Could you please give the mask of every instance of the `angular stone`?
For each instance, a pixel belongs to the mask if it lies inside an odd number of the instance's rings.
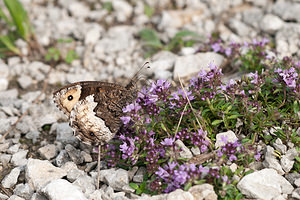
[[[193,157],[193,155],[191,151],[190,151],[188,147],[186,147],[184,143],[180,140],[176,140],[175,142],[176,146],[180,148],[180,152],[179,153],[180,157],[184,158],[188,158],[189,159]]]
[[[299,22],[300,22],[300,14],[299,16],[300,5],[299,3],[295,3],[284,1],[280,0],[282,1],[276,1],[276,2],[272,7],[273,12],[280,17],[285,20],[293,21],[295,20]]]
[[[29,87],[32,83],[32,78],[30,76],[26,75],[22,74],[24,75],[22,75],[18,78],[18,82],[21,87],[21,88],[25,89]]]
[[[289,173],[285,175],[285,177],[291,184],[295,184],[293,183],[298,179],[300,179],[300,174],[298,173]]]
[[[3,166],[7,166],[7,165],[11,159],[12,156],[8,154],[0,154],[0,164],[1,162]]]
[[[182,199],[187,200],[194,200],[194,199],[193,195],[189,192],[184,191],[180,189],[178,189],[168,194],[166,200],[184,200]]]
[[[25,199],[20,197],[16,195],[14,195],[10,196],[11,197],[7,200],[25,200]]]
[[[16,186],[14,190],[14,194],[18,195],[18,196],[23,198],[26,199],[30,199],[33,194],[33,190],[32,189],[29,185],[30,184],[25,183],[27,184],[20,184],[16,185]]]
[[[294,160],[297,155],[298,155],[298,150],[297,152],[296,148],[295,148],[288,150],[285,155],[283,155],[280,161],[282,167],[285,172],[289,172],[293,167],[295,161]]]
[[[27,164],[27,162],[26,155],[27,157],[28,150],[20,150],[20,151],[14,154],[13,155],[11,159],[11,163],[12,163],[16,166],[23,166]]]
[[[275,34],[274,33],[282,28],[284,24],[283,20],[276,16],[271,14],[266,14],[268,15],[265,15],[260,23],[260,28],[264,31],[271,34]]]
[[[83,158],[84,162],[88,162],[89,163],[93,161],[93,160],[90,154],[86,153],[85,151],[81,151],[80,153]]]
[[[12,154],[14,154],[18,152],[20,145],[21,144],[16,144],[11,146],[7,149],[7,153]]]
[[[145,167],[140,167],[137,171],[133,178],[133,181],[137,183],[142,183],[144,179],[144,175],[145,175],[147,171]]]
[[[67,152],[65,151],[67,150],[62,150],[58,155],[55,160],[56,165],[59,167],[60,167],[69,161],[70,161],[70,159]]]
[[[282,154],[286,154],[287,149],[286,145],[283,144],[281,139],[279,138],[278,137],[275,141],[275,143],[273,143],[273,147]]]
[[[191,76],[195,74],[200,72],[202,70],[210,70],[210,64],[216,65],[217,66],[221,66],[224,59],[225,58],[221,55],[213,52],[208,52],[204,53],[199,53],[192,55],[183,56],[179,56],[176,58],[175,65],[173,73],[173,77],[177,77],[179,75],[180,77],[184,77]]]
[[[132,15],[133,9],[131,5],[131,4],[126,1],[122,0],[115,0],[111,2],[113,3],[112,4],[113,8],[116,12],[116,17],[118,22],[124,22],[129,19],[130,16]]]
[[[295,189],[292,193],[292,197],[296,199],[300,199],[300,188]]]
[[[129,184],[129,180],[128,173],[127,171],[123,169],[119,169],[111,168],[112,169],[102,170],[101,171],[100,176],[100,180],[104,182],[110,186],[115,190],[117,191],[121,191],[122,187]]]
[[[76,146],[78,143],[79,142],[77,138],[73,135],[73,131],[71,127],[70,127],[68,123],[58,123],[56,127],[56,131],[57,137],[56,135],[56,140],[63,143],[64,144],[71,144]]]
[[[84,173],[82,170],[76,169],[71,169],[68,173],[67,175],[67,179],[71,182],[73,182],[79,177],[85,174]]]
[[[136,166],[135,166],[130,170],[128,172],[130,182],[133,178],[135,174],[139,168]]]
[[[216,135],[216,141],[215,146],[216,150],[217,148],[225,145],[225,144],[222,140],[222,139],[224,136],[227,140],[227,142],[233,143],[238,140],[238,139],[233,131],[229,131],[225,132],[219,133]]]
[[[3,179],[1,183],[4,188],[10,188],[16,184],[18,180],[19,175],[21,171],[19,167],[15,167],[17,168],[12,169],[10,173]]]
[[[276,170],[280,175],[283,175],[284,174],[284,170],[283,172],[281,165],[280,166],[279,162],[274,155],[274,148],[272,148],[272,147],[268,145],[264,151],[265,156],[265,160],[263,162],[263,166],[266,168],[272,168]]]
[[[30,158],[26,166],[25,171],[25,176],[27,181],[31,187],[35,190],[39,190],[53,180],[59,179],[67,175],[66,171],[60,168],[53,166],[50,162],[46,160],[42,161],[37,159],[34,159]]]
[[[31,198],[30,200],[48,200],[45,196],[38,193],[34,193]]]
[[[218,197],[214,191],[213,186],[209,184],[200,184],[202,185],[197,185],[193,186],[188,190],[193,196],[195,200],[217,200],[218,198]]]
[[[276,170],[272,169],[266,169],[268,168],[261,170],[247,175],[241,179],[237,186],[240,191],[249,198],[254,198],[261,199],[270,200],[274,198],[283,194],[291,194],[294,188],[293,187],[288,181],[277,173]]]
[[[80,189],[81,187],[82,192],[83,192],[87,195],[88,195],[94,192],[96,188],[96,186],[95,182],[93,178],[84,174],[84,175],[79,176],[73,183],[73,185],[75,185],[79,187]]]
[[[66,151],[71,159],[75,164],[79,164],[83,163],[83,158],[80,153],[80,150],[76,149],[76,148],[69,144],[67,144],[65,148]]]
[[[9,197],[7,195],[0,193],[0,199],[3,200],[7,200]]]
[[[57,147],[53,144],[47,144],[47,145],[42,147],[38,149],[39,154],[44,158],[48,160],[52,159],[53,158],[57,155],[58,151]]]
[[[5,78],[0,78],[0,91],[4,91],[7,90],[9,83],[7,79]]]
[[[55,179],[57,180],[53,180],[43,188],[42,188],[41,192],[49,199],[54,200],[61,200],[65,199],[72,200],[87,200],[87,199],[82,192],[78,187],[73,185],[67,181],[63,179]]]

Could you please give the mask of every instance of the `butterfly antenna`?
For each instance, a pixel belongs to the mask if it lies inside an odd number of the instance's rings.
[[[147,62],[145,62],[135,74],[132,78],[131,81],[127,84],[125,88],[128,89],[132,89],[135,85],[135,84],[139,79],[138,77],[140,72],[144,69],[145,66],[147,66],[147,68],[151,68],[150,67],[148,60]]]

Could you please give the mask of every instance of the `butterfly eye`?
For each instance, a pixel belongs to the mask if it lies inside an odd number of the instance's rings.
[[[90,132],[90,136],[94,136],[95,134],[92,132]]]
[[[73,100],[73,96],[71,95],[69,95],[68,98],[69,101]]]

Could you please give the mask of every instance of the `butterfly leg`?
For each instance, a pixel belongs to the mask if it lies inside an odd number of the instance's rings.
[[[99,144],[98,147],[98,156],[97,171],[97,191],[99,189],[100,181],[100,167],[101,163],[100,165],[101,157],[101,144]]]

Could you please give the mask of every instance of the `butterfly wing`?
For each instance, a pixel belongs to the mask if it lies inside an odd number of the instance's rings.
[[[121,126],[122,124],[120,117],[123,116],[123,107],[132,102],[136,97],[137,91],[133,88],[128,89],[119,85],[111,83],[92,81],[87,81],[83,82],[80,82],[68,85],[62,88],[54,93],[54,101],[58,106],[70,119],[70,124],[73,129],[75,129],[75,135],[84,142],[90,144],[94,144],[105,143],[112,139]]]

